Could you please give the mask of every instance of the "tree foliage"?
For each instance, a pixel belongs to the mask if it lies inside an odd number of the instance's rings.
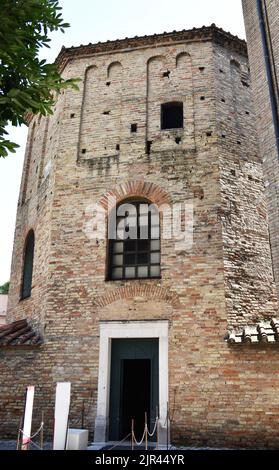
[[[7,139],[6,125],[10,122],[15,126],[19,125],[25,122],[26,113],[47,115],[52,112],[55,92],[69,86],[76,87],[75,80],[64,80],[60,75],[55,64],[51,64],[39,59],[39,52],[42,47],[49,47],[49,33],[59,30],[63,32],[70,25],[63,22],[58,0],[0,0],[1,21],[0,26],[0,157],[6,157],[8,151],[14,152],[18,145],[11,142]]]
[[[0,294],[7,294],[9,293],[9,289],[10,283],[9,281],[0,286]]]

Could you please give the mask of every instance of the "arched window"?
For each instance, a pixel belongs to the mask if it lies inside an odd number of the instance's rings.
[[[181,102],[170,102],[162,104],[161,105],[161,128],[162,130],[166,129],[183,128],[183,103]]]
[[[159,213],[157,207],[144,200],[126,200],[118,205],[110,214],[108,227],[109,249],[108,278],[112,280],[128,279],[153,278],[160,277],[160,228]]]
[[[26,239],[23,263],[23,275],[22,280],[21,299],[27,298],[31,296],[32,282],[33,265],[34,253],[34,245],[35,239],[33,229],[28,234]]]

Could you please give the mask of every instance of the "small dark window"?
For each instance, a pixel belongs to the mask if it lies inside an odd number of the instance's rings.
[[[165,103],[161,105],[161,129],[166,129],[183,128],[183,103],[181,102],[168,102],[170,103]]]
[[[34,233],[32,229],[29,233],[26,239],[24,255],[23,266],[23,274],[21,294],[21,299],[27,298],[31,296],[32,282],[33,267],[34,251]]]
[[[134,201],[128,200],[121,203],[111,215],[109,221],[109,256],[108,277],[111,280],[128,279],[153,278],[160,277],[160,231],[159,214],[156,206],[145,201]]]
[[[131,124],[131,133],[136,133],[137,131],[137,124],[135,123],[133,124]]]
[[[163,72],[163,77],[165,77],[169,78],[170,74],[170,71],[165,71],[167,72]]]

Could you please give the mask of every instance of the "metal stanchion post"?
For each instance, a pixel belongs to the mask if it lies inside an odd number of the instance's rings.
[[[21,415],[19,426],[17,441],[17,450],[20,450],[21,448],[22,435],[21,431],[23,424],[23,418]]]
[[[169,422],[168,424],[169,416],[169,405],[167,401],[167,451],[169,447]]]
[[[132,419],[131,426],[131,447],[133,451],[134,449],[134,419]]]
[[[148,450],[148,436],[147,427],[148,429],[147,422],[147,412],[145,412],[145,450]]]
[[[158,411],[158,407],[156,407],[156,415],[157,431],[156,429],[157,433],[157,437],[156,448],[158,451],[159,447],[159,420]]]
[[[40,446],[43,451],[44,441],[43,443],[44,435],[44,411],[42,411],[41,427],[40,436]]]

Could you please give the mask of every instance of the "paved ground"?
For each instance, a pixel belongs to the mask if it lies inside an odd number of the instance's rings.
[[[108,445],[103,447],[99,450],[131,450],[131,445],[116,445],[118,446],[112,445]],[[145,446],[135,446],[135,450],[141,450],[139,451],[145,450]],[[150,450],[154,450],[155,448],[155,446],[149,446],[148,449]]]
[[[0,441],[0,450],[15,450],[16,448],[16,441],[12,440],[6,440],[4,441]]]
[[[0,440],[0,451],[5,450],[16,450],[17,444],[18,443],[14,440]],[[52,449],[52,444],[50,443],[45,443],[44,446],[44,450],[48,450]],[[33,450],[38,450],[35,446],[31,444],[30,449]]]
[[[0,451],[3,450],[16,450],[16,445],[17,445],[16,441],[12,440],[0,440]],[[105,446],[97,450],[109,450],[113,447],[114,450],[131,450],[131,446],[129,445],[124,445],[114,446],[114,443],[110,443],[110,444]],[[46,450],[51,450],[52,448],[52,443],[45,443],[44,448]],[[135,450],[143,450],[146,448],[143,446],[139,446],[141,447],[136,447]],[[34,447],[36,446],[31,447],[32,450],[38,450]],[[154,445],[151,447],[149,447],[154,449]]]
[[[16,450],[17,441],[13,440],[0,440],[0,451],[5,450]],[[230,450],[225,448],[221,449],[204,448],[186,447],[183,446],[177,447],[170,445],[169,450]],[[109,443],[109,444],[103,447],[97,449],[92,445],[91,449],[88,450],[107,450],[111,449],[114,443]],[[120,445],[115,447],[114,446],[114,450],[131,450],[130,445]],[[47,441],[44,445],[44,450],[52,450],[52,443]],[[142,446],[140,447],[136,447],[135,450],[142,450],[146,449]],[[31,445],[31,450],[38,450],[36,447]]]

